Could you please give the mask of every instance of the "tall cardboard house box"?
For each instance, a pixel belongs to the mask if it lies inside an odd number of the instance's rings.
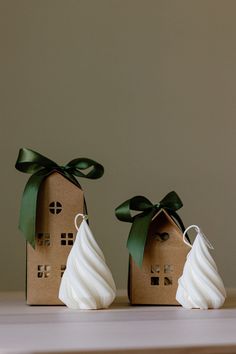
[[[26,251],[27,255],[26,288],[26,296],[28,305],[58,305],[63,303],[58,298],[59,289],[62,276],[66,268],[67,259],[76,237],[76,228],[74,224],[75,216],[79,213],[87,213],[83,190],[75,177],[81,177],[91,179],[98,179],[103,175],[104,169],[102,165],[93,160],[86,158],[78,158],[74,159],[62,166],[33,150],[26,148],[21,148],[15,166],[18,171],[31,175],[25,186],[21,202],[19,222],[19,227],[27,241]]]
[[[31,305],[55,305],[62,304],[58,298],[59,289],[61,278],[66,267],[67,258],[75,240],[76,232],[74,224],[74,219],[77,213],[84,213],[84,195],[82,190],[59,173],[54,171],[41,184],[38,197],[36,225],[36,242],[35,249],[27,242],[27,285],[26,287],[27,303]]]
[[[161,209],[153,219],[149,227],[142,266],[140,269],[130,256],[129,261],[129,279],[128,290],[130,303],[134,305],[179,305],[175,298],[178,284],[178,280],[182,273],[186,258],[190,248],[183,242],[183,233],[172,218],[164,209]]]

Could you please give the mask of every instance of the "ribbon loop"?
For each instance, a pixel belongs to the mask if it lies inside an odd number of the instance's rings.
[[[86,158],[79,158],[72,160],[64,166],[60,166],[55,162],[40,154],[30,149],[21,148],[15,166],[16,169],[22,172],[32,174],[25,187],[22,198],[21,205],[19,223],[19,228],[24,234],[27,241],[35,248],[35,227],[36,223],[37,201],[40,186],[44,179],[54,171],[57,171],[73,183],[80,187],[80,185],[75,177],[81,177],[91,179],[98,179],[103,175],[104,169],[102,165],[93,160]],[[83,170],[90,168],[90,170],[86,173],[80,172]]]
[[[166,210],[169,215],[173,217],[178,224],[184,233],[185,228],[183,223],[176,210],[180,209],[183,205],[181,200],[175,191],[172,191],[165,196],[159,203],[153,204],[146,198],[143,196],[136,196],[126,201],[119,206],[115,210],[115,214],[117,218],[121,221],[128,222],[132,223],[132,224],[127,243],[127,247],[129,252],[136,264],[140,267],[142,266],[144,252],[148,234],[149,227],[154,216],[162,209]],[[140,212],[134,216],[131,216],[131,211]]]
[[[87,158],[78,158],[69,162],[65,167],[74,175],[78,177],[82,177],[92,179],[96,179],[100,178],[103,174],[104,173],[104,169],[102,165],[101,165],[95,161]],[[81,172],[81,170],[86,170],[89,169],[87,173]]]
[[[160,201],[161,207],[165,208],[163,209],[168,209],[176,211],[176,210],[180,209],[183,205],[183,204],[180,198],[176,192],[175,191],[171,191]]]
[[[23,148],[19,150],[19,152],[18,157],[15,165],[16,169],[17,169],[22,172],[32,174],[37,172],[45,167],[50,168],[58,166],[55,162],[34,151],[30,149],[24,148]]]
[[[136,196],[126,201],[116,208],[115,213],[117,218],[122,221],[127,222],[133,222],[135,216],[132,216],[131,213],[132,211],[141,212],[153,207],[153,204],[146,198],[142,196]]]

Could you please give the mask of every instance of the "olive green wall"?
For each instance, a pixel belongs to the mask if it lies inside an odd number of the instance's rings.
[[[106,171],[103,179],[95,181],[81,180],[88,202],[91,226],[113,272],[118,288],[125,288],[127,276],[127,260],[126,241],[130,225],[115,220],[114,208],[125,199],[141,193],[156,202],[171,190],[177,190],[184,203],[184,208],[179,212],[186,225],[195,223],[201,226],[215,247],[213,253],[228,288],[236,286],[235,267],[236,232],[235,228],[236,174],[235,154],[236,114],[236,1],[224,0],[141,0],[46,0],[0,0],[0,83],[1,205],[0,290],[24,289],[24,240],[17,228],[18,214],[21,195],[28,176],[15,171],[14,166],[19,147],[31,147],[62,164],[73,158],[81,156],[90,157],[104,164]]]

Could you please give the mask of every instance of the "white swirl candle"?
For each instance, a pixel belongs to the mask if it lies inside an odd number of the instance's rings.
[[[95,240],[83,214],[78,214],[75,219],[75,224],[78,231],[75,241],[67,260],[67,266],[62,278],[59,293],[59,299],[70,308],[75,309],[98,309],[107,308],[114,300],[116,293],[116,287],[111,273],[105,261],[104,255]],[[77,228],[76,220],[80,215],[84,218],[79,228]]]
[[[186,229],[183,236],[184,238],[184,242],[188,244],[192,248],[187,257],[182,276],[178,279],[178,287],[176,295],[176,299],[183,307],[188,309],[195,308],[205,309],[212,308],[220,308],[223,304],[226,298],[226,294],[223,282],[218,272],[216,264],[209,252],[209,248],[214,249],[206,237],[196,225],[192,225]],[[185,234],[190,228],[194,228],[198,232],[192,247],[185,238]]]

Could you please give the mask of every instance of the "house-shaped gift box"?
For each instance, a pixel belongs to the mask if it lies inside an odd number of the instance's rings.
[[[101,177],[104,171],[103,166],[92,160],[85,158],[74,159],[64,166],[58,166],[55,162],[32,150],[24,148],[20,150],[16,164],[16,168],[20,171],[32,174],[27,183],[24,190],[21,203],[19,227],[26,237],[27,243],[27,262],[26,293],[27,303],[31,305],[58,305],[63,303],[58,298],[59,287],[64,270],[65,271],[67,258],[72,247],[76,236],[76,229],[74,223],[75,216],[79,213],[86,214],[86,208],[83,191],[75,176],[96,179]],[[87,173],[81,171],[89,169]]]
[[[142,268],[138,267],[130,255],[129,260],[129,278],[128,291],[131,304],[154,305],[179,305],[175,298],[178,285],[178,280],[182,274],[186,258],[190,248],[183,242],[183,233],[174,221],[165,210],[161,209],[151,222],[148,233],[143,259]]]
[[[36,238],[35,249],[27,242],[27,303],[33,305],[53,305],[62,304],[58,298],[58,294],[61,278],[65,269],[68,256],[75,239],[76,231],[73,221],[77,213],[84,213],[84,195],[82,190],[59,173],[54,171],[43,181],[39,191],[37,207],[36,230]]]
[[[176,212],[183,204],[176,192],[172,191],[165,196],[159,203],[153,204],[146,198],[142,196],[136,196],[126,201],[116,208],[115,214],[119,220],[132,223],[127,243],[130,256],[129,261],[128,293],[131,305],[176,305],[178,304],[175,298],[178,284],[178,280],[182,273],[189,247],[183,241],[184,224]],[[133,212],[138,212],[133,215]]]

